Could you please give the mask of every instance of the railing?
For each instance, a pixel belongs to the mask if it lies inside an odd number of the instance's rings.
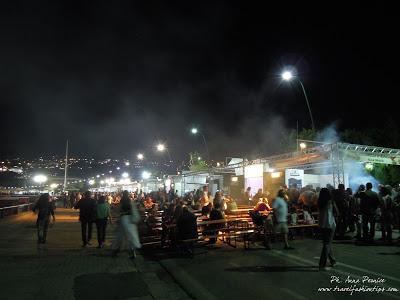
[[[7,216],[21,214],[19,213],[27,212],[31,210],[34,204],[35,203],[27,203],[29,204],[24,204],[11,206],[0,208],[0,219],[1,219]]]

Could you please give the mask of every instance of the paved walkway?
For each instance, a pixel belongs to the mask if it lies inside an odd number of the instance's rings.
[[[115,225],[108,226],[106,247],[102,249],[96,249],[97,243],[87,248],[81,249],[80,226],[77,212],[70,209],[56,208],[56,223],[49,229],[47,243],[38,247],[37,243],[35,222],[37,217],[31,212],[0,220],[0,299],[108,299],[189,299],[188,295],[179,287],[158,262],[145,259],[139,254],[135,260],[128,259],[128,253],[122,252],[116,259],[110,256],[110,243]],[[95,227],[92,233],[96,234]]]

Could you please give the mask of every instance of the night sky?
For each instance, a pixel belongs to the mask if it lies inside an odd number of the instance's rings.
[[[201,137],[190,136],[190,129],[194,124],[204,133],[210,148],[211,158],[222,159],[226,156],[275,153],[278,141],[299,123],[300,128],[310,128],[310,120],[304,97],[298,84],[281,82],[279,75],[285,66],[294,66],[307,91],[316,125],[320,129],[334,124],[339,131],[348,128],[378,127],[390,117],[399,124],[399,114],[394,108],[400,89],[398,72],[399,46],[399,31],[397,9],[381,4],[344,4],[340,6],[300,2],[285,2],[280,6],[234,1],[196,2],[145,1],[130,3],[113,1],[103,4],[93,1],[39,4],[33,1],[11,3],[0,10],[0,59],[1,139],[0,156],[13,157],[18,156],[63,155],[65,140],[69,139],[73,156],[134,158],[138,150],[155,157],[153,146],[159,141],[165,142],[174,160],[182,160],[189,151],[205,152]]]

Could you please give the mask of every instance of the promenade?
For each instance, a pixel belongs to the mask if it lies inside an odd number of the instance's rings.
[[[122,252],[116,259],[110,256],[110,245],[115,225],[108,226],[106,248],[96,249],[97,243],[93,239],[93,245],[86,248],[81,248],[80,224],[78,220],[78,212],[70,209],[56,208],[56,224],[50,228],[46,245],[38,247],[36,240],[35,214],[30,212],[0,220],[0,299],[108,299],[196,299],[268,299],[278,297],[282,300],[297,299],[301,300],[310,299],[400,299],[400,286],[399,243],[389,247],[378,242],[373,246],[358,244],[351,240],[334,241],[333,247],[338,264],[328,272],[318,272],[318,261],[321,248],[321,241],[308,238],[297,238],[289,243],[296,249],[284,252],[282,242],[272,243],[273,250],[267,251],[259,244],[252,244],[250,250],[244,250],[243,245],[233,248],[220,242],[214,247],[196,247],[194,258],[183,257],[165,249],[149,248],[144,251],[134,260],[128,258],[128,253]],[[372,291],[351,293],[342,289],[354,286],[372,288],[377,287],[396,290],[381,292]],[[373,280],[385,282],[361,282],[366,276]],[[393,237],[398,238],[398,230]],[[332,281],[333,277],[341,282]],[[354,284],[349,281],[361,281]],[[377,231],[377,239],[381,235]]]
[[[8,217],[0,221],[0,299],[98,299],[190,299],[187,295],[173,280],[158,262],[146,260],[139,254],[135,260],[129,259],[127,253],[123,252],[116,258],[110,257],[110,246],[115,225],[108,226],[106,247],[102,249],[96,249],[96,230],[94,225],[92,245],[87,248],[81,248],[80,224],[78,220],[78,212],[71,209],[56,208],[56,223],[49,228],[47,243],[38,247],[35,228],[36,215],[30,212],[15,216]]]

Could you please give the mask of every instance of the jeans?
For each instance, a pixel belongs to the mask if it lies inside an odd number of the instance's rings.
[[[82,241],[85,246],[91,239],[92,235],[92,228],[93,222],[88,220],[81,220],[81,221]]]
[[[96,222],[97,234],[97,238],[99,246],[101,246],[105,241],[106,232],[107,222],[107,218],[103,218],[105,219],[97,219]]]
[[[335,227],[333,228],[321,228],[322,239],[323,241],[323,245],[322,249],[319,263],[319,267],[322,268],[326,266],[327,260],[329,258],[331,264],[335,263],[335,260],[333,255],[332,246],[332,241],[334,237],[335,231]]]
[[[382,214],[381,221],[382,239],[385,241],[391,241],[392,239],[392,219],[393,219],[391,214],[390,212],[383,215]]]
[[[374,240],[375,232],[375,228],[376,218],[375,214],[364,214],[362,215],[363,233],[363,239],[372,241]],[[370,226],[369,230],[368,228],[368,223]]]
[[[45,243],[46,241],[47,234],[49,222],[49,218],[45,218],[43,219],[38,219],[37,222],[37,226],[38,242],[41,243]]]

